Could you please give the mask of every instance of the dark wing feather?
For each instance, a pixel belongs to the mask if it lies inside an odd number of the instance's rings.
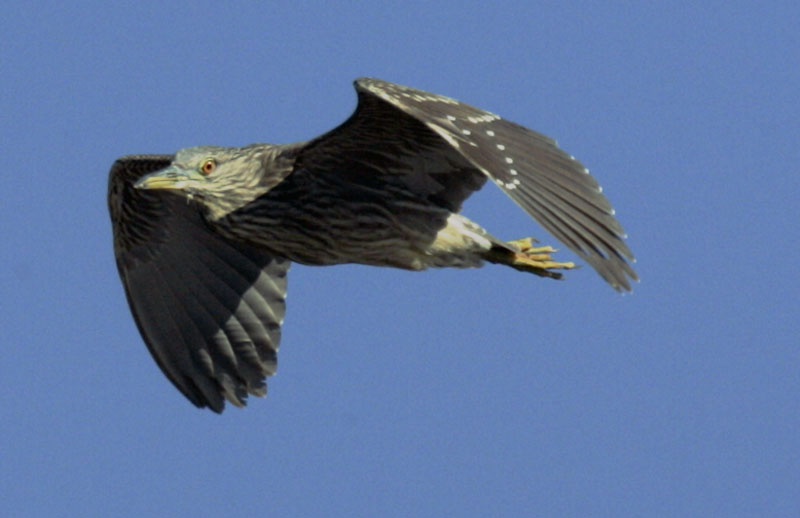
[[[336,155],[335,148],[346,148],[345,156],[358,157],[359,164],[373,162],[378,173],[385,163],[402,172],[405,184],[412,188],[432,184],[436,186],[430,200],[444,200],[443,206],[455,211],[466,198],[489,178],[541,225],[585,260],[617,290],[630,290],[630,280],[638,279],[630,264],[635,259],[623,240],[626,236],[601,188],[583,165],[558,147],[553,139],[487,112],[446,97],[374,79],[362,78],[355,82],[359,103],[357,110],[344,125],[309,143],[314,158]]]
[[[187,203],[185,199],[165,191],[133,189],[133,183],[143,175],[167,166],[171,156],[131,156],[118,159],[111,169],[109,179],[109,207],[113,226],[116,261],[130,307],[142,336],[158,365],[175,386],[195,405],[222,412],[225,398],[241,407],[248,393],[263,396],[266,392],[264,378],[275,372],[280,329],[285,310],[286,276],[290,263],[237,243],[227,241],[210,230],[196,207]]]
[[[302,145],[297,152],[295,167],[310,170],[319,175],[335,175],[336,179],[382,190],[395,186],[456,213],[466,198],[485,184],[487,177],[417,117],[407,113],[362,87],[362,79],[356,82],[359,103],[354,113],[342,125]]]

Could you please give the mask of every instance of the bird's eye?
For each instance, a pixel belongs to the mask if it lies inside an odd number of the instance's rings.
[[[209,175],[215,170],[216,166],[216,161],[211,158],[207,158],[202,164],[200,168],[201,173],[205,175]]]

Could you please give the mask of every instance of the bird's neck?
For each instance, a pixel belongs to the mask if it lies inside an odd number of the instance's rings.
[[[215,197],[205,203],[206,213],[206,218],[212,221],[219,221],[234,212],[238,211],[269,192],[291,174],[294,168],[294,158],[292,153],[285,152],[285,146],[259,145],[247,146],[253,150],[243,161],[241,171],[250,171],[250,174],[244,174],[235,178],[229,183],[207,195]]]

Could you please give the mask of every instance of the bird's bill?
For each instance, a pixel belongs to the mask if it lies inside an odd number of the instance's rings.
[[[174,165],[172,165],[166,168],[147,175],[139,179],[133,186],[138,189],[182,189],[186,187],[191,178],[191,172],[180,168]]]

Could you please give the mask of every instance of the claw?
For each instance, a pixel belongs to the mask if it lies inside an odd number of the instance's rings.
[[[544,246],[542,247],[537,247],[533,248],[533,247],[523,251],[529,254],[536,254],[540,253],[543,254],[547,254],[554,253],[558,251],[558,249],[556,249],[551,246]]]
[[[507,244],[518,251],[512,253],[506,263],[516,269],[533,273],[540,276],[561,279],[562,273],[551,271],[557,269],[572,269],[576,267],[573,262],[557,262],[552,260],[551,254],[558,250],[550,246],[533,247],[533,245],[537,240],[530,237],[507,242]]]
[[[539,269],[571,269],[575,268],[575,264],[572,262],[558,262],[552,261],[549,254],[538,254],[516,253],[511,265],[517,267]]]
[[[561,279],[563,275],[553,270],[563,270],[577,268],[573,262],[557,262],[552,260],[551,254],[558,251],[551,246],[534,247],[532,243],[539,242],[534,238],[529,237],[504,243],[503,246],[494,247],[487,254],[485,258],[491,262],[508,265],[518,270],[532,273],[539,276],[557,279]]]
[[[529,237],[524,238],[508,242],[508,244],[513,246],[524,252],[532,248],[534,243],[538,242],[537,238]]]

